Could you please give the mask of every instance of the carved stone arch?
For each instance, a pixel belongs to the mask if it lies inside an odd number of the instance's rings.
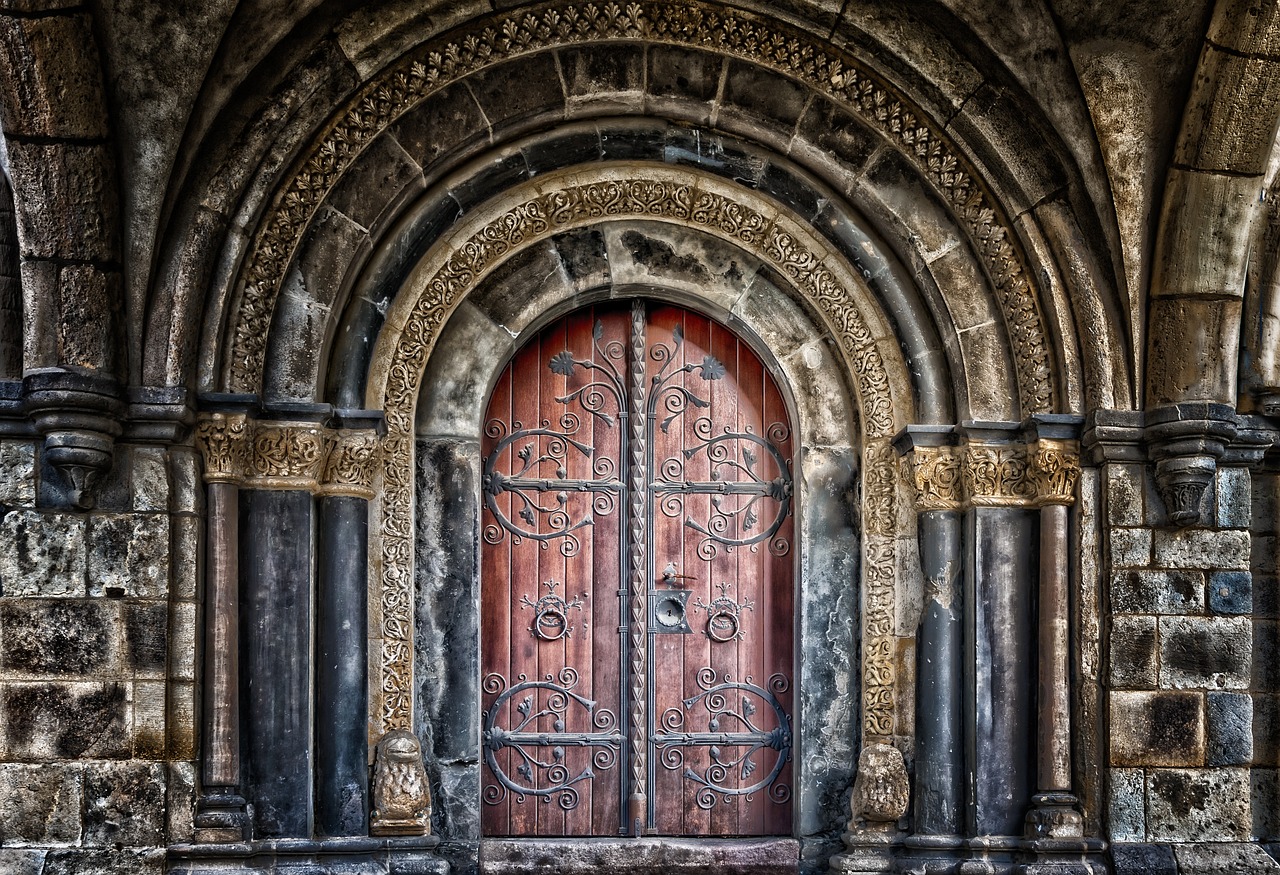
[[[558,44],[641,38],[660,44],[688,45],[690,33],[698,33],[697,46],[707,45],[706,34],[723,54],[781,69],[840,104],[852,108],[881,131],[901,154],[921,169],[964,223],[998,291],[1019,377],[1024,412],[1047,411],[1056,405],[1055,371],[1039,293],[1029,271],[1019,236],[964,158],[951,145],[943,132],[856,60],[789,27],[730,10],[641,4],[616,13],[589,12],[563,37],[554,36],[561,11],[553,6],[512,14],[505,36],[501,14],[470,40],[423,45],[371,82],[312,150],[263,221],[248,258],[241,302],[236,306],[224,380],[228,387],[242,390],[260,386],[263,342],[283,276],[303,234],[328,191],[378,133],[424,96],[473,71],[489,67],[500,59],[536,52]],[[795,68],[790,57],[810,58]]]

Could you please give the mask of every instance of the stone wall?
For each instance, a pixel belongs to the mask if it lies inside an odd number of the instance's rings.
[[[1103,469],[1107,629],[1105,669],[1108,773],[1107,834],[1117,845],[1113,851],[1118,871],[1176,871],[1197,871],[1194,850],[1182,843],[1235,843],[1275,837],[1277,760],[1272,719],[1275,688],[1276,580],[1258,566],[1274,566],[1274,475],[1252,476],[1248,468],[1220,467],[1201,504],[1201,527],[1169,528],[1149,467],[1135,463],[1112,463]]]
[[[193,454],[151,446],[118,445],[114,466],[91,512],[65,512],[59,476],[41,463],[37,443],[27,440],[1,440],[0,445],[0,812],[0,874],[162,872],[165,844],[190,839],[195,762],[195,638],[199,576],[199,482]]]

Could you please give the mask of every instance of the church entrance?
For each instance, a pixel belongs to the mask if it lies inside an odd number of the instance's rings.
[[[637,300],[577,310],[544,330],[514,356],[489,396],[482,448],[482,824],[489,836],[602,836],[606,835],[751,836],[792,834],[795,531],[791,416],[773,377],[752,350],[727,328],[697,313],[665,304]]]

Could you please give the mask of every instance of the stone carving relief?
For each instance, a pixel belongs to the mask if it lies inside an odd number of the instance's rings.
[[[917,511],[958,510],[971,506],[1005,506],[1038,507],[1050,504],[1072,504],[1075,499],[1075,490],[1080,470],[1079,454],[1074,442],[1042,440],[1028,445],[970,445],[958,447],[915,447],[903,461],[914,491]]]
[[[860,753],[851,803],[853,822],[894,823],[906,813],[909,801],[909,783],[903,755],[898,749],[886,744],[872,744],[864,747]]]
[[[469,73],[498,62],[559,45],[606,40],[644,40],[720,51],[798,78],[862,116],[933,182],[970,233],[974,249],[987,263],[1014,349],[1022,412],[1028,414],[1052,409],[1054,397],[1050,360],[1038,297],[1009,221],[991,201],[973,169],[941,131],[901,95],[839,49],[786,26],[741,11],[692,3],[639,2],[626,4],[548,5],[494,15],[489,25],[460,37],[427,43],[372,80],[325,132],[269,211],[254,241],[235,317],[226,383],[232,391],[255,392],[260,382],[271,315],[288,264],[324,198],[363,151],[380,133],[423,99]],[[727,202],[685,203],[682,209],[696,221],[718,224],[752,247],[763,239],[762,218]],[[792,258],[786,237],[778,236],[769,245],[794,280],[820,264]],[[607,198],[595,202],[602,217],[621,207]],[[658,192],[632,189],[641,201],[655,201]],[[819,277],[813,283],[822,290],[827,282]]]
[[[379,456],[380,443],[376,435],[368,431],[349,429],[330,429],[310,423],[255,422],[244,415],[217,413],[203,416],[196,429],[196,441],[204,461],[206,483],[231,482],[253,489],[296,489],[332,495],[350,495],[367,499],[373,496],[372,483]]]
[[[370,834],[378,836],[424,835],[430,833],[431,798],[419,740],[413,733],[405,731],[392,731],[385,734],[376,746],[370,827]]]

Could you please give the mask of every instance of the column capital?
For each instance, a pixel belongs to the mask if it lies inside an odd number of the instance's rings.
[[[962,510],[972,507],[1040,507],[1048,505],[1073,503],[1080,467],[1078,444],[1075,440],[1042,438],[1028,442],[974,442],[967,434],[965,442],[957,446],[948,445],[933,434],[922,436],[903,432],[895,441],[895,448],[904,455],[906,478],[914,488],[917,511]],[[988,438],[993,433],[988,429],[969,431]]]

